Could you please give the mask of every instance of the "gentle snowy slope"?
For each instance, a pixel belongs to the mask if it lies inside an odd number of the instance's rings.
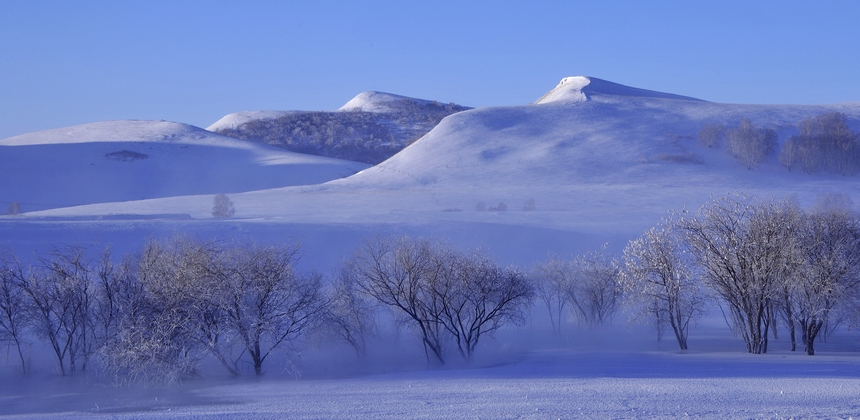
[[[359,163],[298,154],[217,135],[199,128],[183,124],[160,121],[116,121],[90,124],[22,135],[0,141],[0,165],[6,174],[0,181],[0,205],[16,202],[20,203],[22,212],[92,203],[123,201],[194,194],[231,193],[294,185],[319,183],[349,175],[367,167]]]

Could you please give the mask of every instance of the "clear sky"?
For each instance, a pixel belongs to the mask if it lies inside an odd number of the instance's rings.
[[[824,103],[860,101],[860,1],[469,1],[319,1],[223,1],[161,0],[82,1],[0,0],[0,138],[46,129],[114,119],[165,119],[206,127],[228,113],[245,110],[335,110],[361,91],[375,90],[472,106],[515,105],[533,102],[565,76],[588,75],[636,87],[685,95],[712,101],[740,103]]]

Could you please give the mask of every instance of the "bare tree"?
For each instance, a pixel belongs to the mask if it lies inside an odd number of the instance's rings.
[[[27,365],[23,349],[25,342],[26,329],[30,326],[31,319],[28,315],[26,297],[22,286],[25,278],[22,266],[13,256],[2,253],[0,257],[0,342],[15,347],[21,363],[22,373],[27,374]]]
[[[26,278],[22,286],[27,295],[37,334],[47,339],[57,359],[59,371],[63,375],[80,369],[85,371],[89,358],[95,350],[94,346],[91,307],[93,294],[91,276],[91,266],[85,256],[85,248],[78,246],[70,246],[62,250],[55,250],[49,259],[40,259],[40,264]]]
[[[375,315],[375,310],[372,303],[357,290],[356,280],[353,272],[342,268],[341,273],[335,280],[331,298],[325,314],[325,323],[334,333],[338,337],[350,345],[355,351],[358,358],[363,360],[367,355],[367,337],[374,334],[376,330]]]
[[[491,333],[507,323],[521,321],[524,308],[531,303],[533,289],[523,274],[511,269],[500,268],[482,254],[465,255],[429,240],[402,237],[398,238],[376,238],[367,241],[343,269],[358,290],[380,303],[393,309],[410,323],[421,338],[428,363],[431,355],[440,363],[444,363],[443,343],[451,339],[466,362],[471,361],[480,338]]]
[[[798,215],[796,207],[787,204],[773,202],[757,204],[748,196],[730,196],[717,199],[703,207],[696,216],[679,220],[678,225],[685,233],[686,239],[702,271],[703,278],[729,308],[732,329],[743,338],[749,353],[766,353],[768,335],[776,300],[782,283],[796,264],[793,254],[796,223]]]
[[[594,326],[611,320],[617,310],[622,291],[620,284],[620,271],[618,262],[608,257],[605,253],[605,245],[599,252],[591,252],[575,258],[572,262],[575,280],[568,291],[568,298],[576,310],[577,317],[589,325]]]
[[[681,239],[670,222],[649,230],[639,238],[630,242],[624,252],[624,270],[621,278],[625,293],[647,313],[653,315],[659,331],[662,322],[668,322],[672,329],[681,349],[686,351],[689,323],[703,314],[705,304],[702,291],[697,278],[691,270],[692,266],[685,255]]]
[[[770,129],[758,128],[753,125],[749,119],[743,118],[740,123],[739,127],[727,130],[725,136],[728,142],[728,151],[741,163],[749,169],[752,169],[761,162],[776,149],[777,141],[777,137],[776,132]]]
[[[547,261],[536,265],[531,272],[536,294],[546,306],[549,313],[550,321],[554,335],[560,335],[566,307],[569,301],[568,293],[571,289],[575,280],[573,267],[570,260],[557,257],[552,257]]]
[[[468,362],[472,361],[476,347],[481,337],[497,330],[508,322],[522,322],[524,308],[530,307],[534,293],[532,285],[527,281],[525,275],[514,269],[499,267],[488,258],[482,254],[465,255],[454,253],[446,253],[447,267],[439,281],[434,283],[433,292],[443,304],[439,321],[452,336],[462,357]]]
[[[346,269],[352,271],[357,288],[380,303],[394,309],[396,313],[405,317],[421,338],[427,360],[429,363],[431,352],[436,361],[444,364],[443,345],[445,329],[439,321],[442,309],[442,303],[432,291],[434,285],[442,274],[444,259],[438,257],[437,245],[427,240],[402,237],[400,238],[376,238],[366,241],[365,245],[359,249],[347,264]]]
[[[317,275],[299,275],[294,270],[298,247],[287,247],[244,245],[230,248],[228,252],[235,260],[235,264],[222,295],[221,306],[226,318],[226,324],[239,338],[245,351],[251,358],[255,373],[258,377],[263,374],[262,365],[272,351],[290,343],[323,316],[326,304],[322,294],[321,278]]]

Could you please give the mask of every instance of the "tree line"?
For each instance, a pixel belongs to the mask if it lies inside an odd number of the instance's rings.
[[[0,260],[0,341],[16,352],[23,373],[29,370],[26,347],[33,338],[50,348],[61,376],[86,370],[95,363],[100,372],[120,383],[170,383],[198,375],[203,360],[215,361],[232,375],[241,375],[243,366],[251,366],[255,375],[263,375],[265,363],[274,352],[287,351],[307,334],[326,334],[337,337],[354,348],[359,358],[367,355],[366,339],[375,329],[377,310],[385,306],[396,319],[407,323],[421,341],[427,359],[445,363],[449,342],[465,361],[471,361],[480,340],[506,324],[523,322],[532,297],[531,283],[517,269],[501,267],[480,252],[464,253],[436,241],[403,237],[372,238],[343,264],[338,275],[327,283],[320,274],[297,272],[298,247],[224,242],[179,238],[148,242],[138,251],[114,261],[108,248],[97,258],[90,258],[91,251],[81,246],[64,247],[39,257],[34,265],[26,266],[8,252]]]
[[[808,173],[829,172],[845,175],[857,174],[860,167],[860,133],[854,133],[848,125],[846,115],[838,112],[831,112],[807,118],[798,123],[799,134],[789,138],[779,150],[778,159],[781,164],[791,171],[798,170]],[[778,150],[777,135],[774,130],[755,126],[748,118],[743,118],[737,127],[727,127],[721,124],[707,124],[698,131],[699,142],[707,147],[716,148],[724,144],[727,152],[749,169],[755,168],[769,156]]]
[[[552,257],[525,271],[500,265],[480,251],[464,252],[436,239],[390,236],[369,238],[344,261],[332,278],[296,270],[300,247],[177,238],[147,241],[139,250],[114,259],[109,248],[98,252],[82,246],[67,246],[37,257],[33,264],[24,265],[9,251],[0,256],[0,341],[19,359],[22,372],[29,371],[27,349],[34,339],[50,350],[59,375],[94,369],[119,383],[170,383],[198,375],[205,360],[220,365],[231,375],[264,374],[273,354],[291,351],[310,335],[338,338],[363,358],[384,314],[413,333],[428,363],[445,364],[452,354],[466,362],[473,361],[480,342],[504,326],[525,324],[535,301],[546,307],[553,332],[558,335],[569,318],[589,327],[609,322],[621,311],[655,327],[659,338],[670,329],[681,349],[686,349],[690,326],[716,303],[733,332],[742,338],[749,353],[765,353],[780,327],[789,333],[792,352],[800,345],[807,354],[814,355],[815,341],[845,320],[860,325],[860,218],[845,199],[837,195],[806,211],[793,202],[732,195],[712,200],[696,212],[678,211],[627,244],[622,255],[612,257],[605,248],[569,258]]]
[[[760,201],[748,196],[734,195],[712,200],[695,213],[678,212],[628,243],[621,258],[612,259],[600,254],[570,259],[553,258],[535,266],[536,292],[548,310],[554,330],[559,333],[564,313],[572,312],[577,320],[589,324],[599,323],[611,316],[620,300],[641,319],[652,322],[659,334],[670,327],[681,349],[687,349],[689,326],[705,313],[710,302],[716,302],[733,332],[742,338],[749,353],[767,353],[769,336],[777,337],[777,326],[783,325],[789,332],[791,350],[795,351],[799,340],[807,354],[813,355],[816,339],[845,320],[860,325],[860,216],[843,200],[831,197],[812,210],[804,210],[792,201]]]

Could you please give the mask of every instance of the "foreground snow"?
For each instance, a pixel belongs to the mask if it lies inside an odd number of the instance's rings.
[[[6,390],[1,397],[8,418],[345,418],[658,418],[689,416],[699,418],[847,418],[860,414],[860,353],[810,357],[782,352],[760,356],[722,352],[706,353],[590,351],[562,349],[533,352],[513,363],[481,369],[430,370],[334,379],[281,379],[199,382],[168,389],[106,388],[88,384],[70,389],[55,384],[27,392]]]

